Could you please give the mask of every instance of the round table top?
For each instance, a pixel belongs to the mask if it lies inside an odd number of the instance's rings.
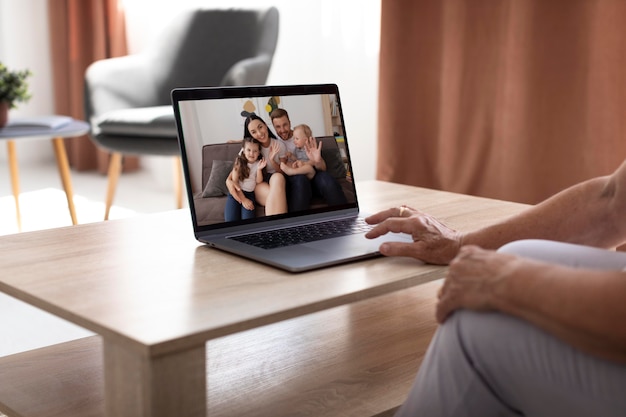
[[[75,119],[65,116],[43,116],[39,117],[17,118],[10,119],[9,124],[0,129],[0,140],[13,140],[23,138],[44,139],[74,137],[83,135],[90,131],[90,126],[87,122]]]

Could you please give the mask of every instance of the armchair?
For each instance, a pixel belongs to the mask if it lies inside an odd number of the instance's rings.
[[[177,172],[175,188],[179,209],[182,205],[182,176],[180,176],[179,149],[170,93],[173,88],[184,87],[234,85],[261,85],[266,82],[277,43],[279,15],[275,7],[261,10],[225,9],[196,9],[181,14],[163,31],[159,39],[139,54],[101,60],[89,66],[85,75],[85,114],[92,127],[91,138],[97,145],[112,152],[109,164],[105,216],[107,220],[122,166],[122,155],[155,155],[176,156]]]

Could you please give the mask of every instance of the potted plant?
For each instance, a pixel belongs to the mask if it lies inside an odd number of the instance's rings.
[[[0,62],[0,127],[5,126],[8,120],[8,110],[16,107],[16,102],[27,102],[31,96],[28,87],[27,79],[31,74],[30,70],[14,71],[9,70],[4,64]]]

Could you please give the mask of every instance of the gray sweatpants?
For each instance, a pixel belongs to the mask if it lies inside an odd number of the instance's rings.
[[[504,416],[555,417],[601,416],[606,417],[626,416],[626,366],[587,355],[523,320],[500,313],[482,313],[464,310],[456,312],[437,330],[406,401],[395,417],[450,417],[454,416],[481,417]],[[624,269],[626,265],[626,254],[574,245],[543,241],[521,241],[504,246],[501,251],[572,266],[607,269]]]

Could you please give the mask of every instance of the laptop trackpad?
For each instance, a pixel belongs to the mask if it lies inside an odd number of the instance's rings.
[[[329,254],[336,254],[340,257],[351,256],[355,256],[377,252],[380,243],[375,240],[366,239],[363,235],[351,235],[338,238],[312,242],[302,245],[304,247],[317,250]]]

